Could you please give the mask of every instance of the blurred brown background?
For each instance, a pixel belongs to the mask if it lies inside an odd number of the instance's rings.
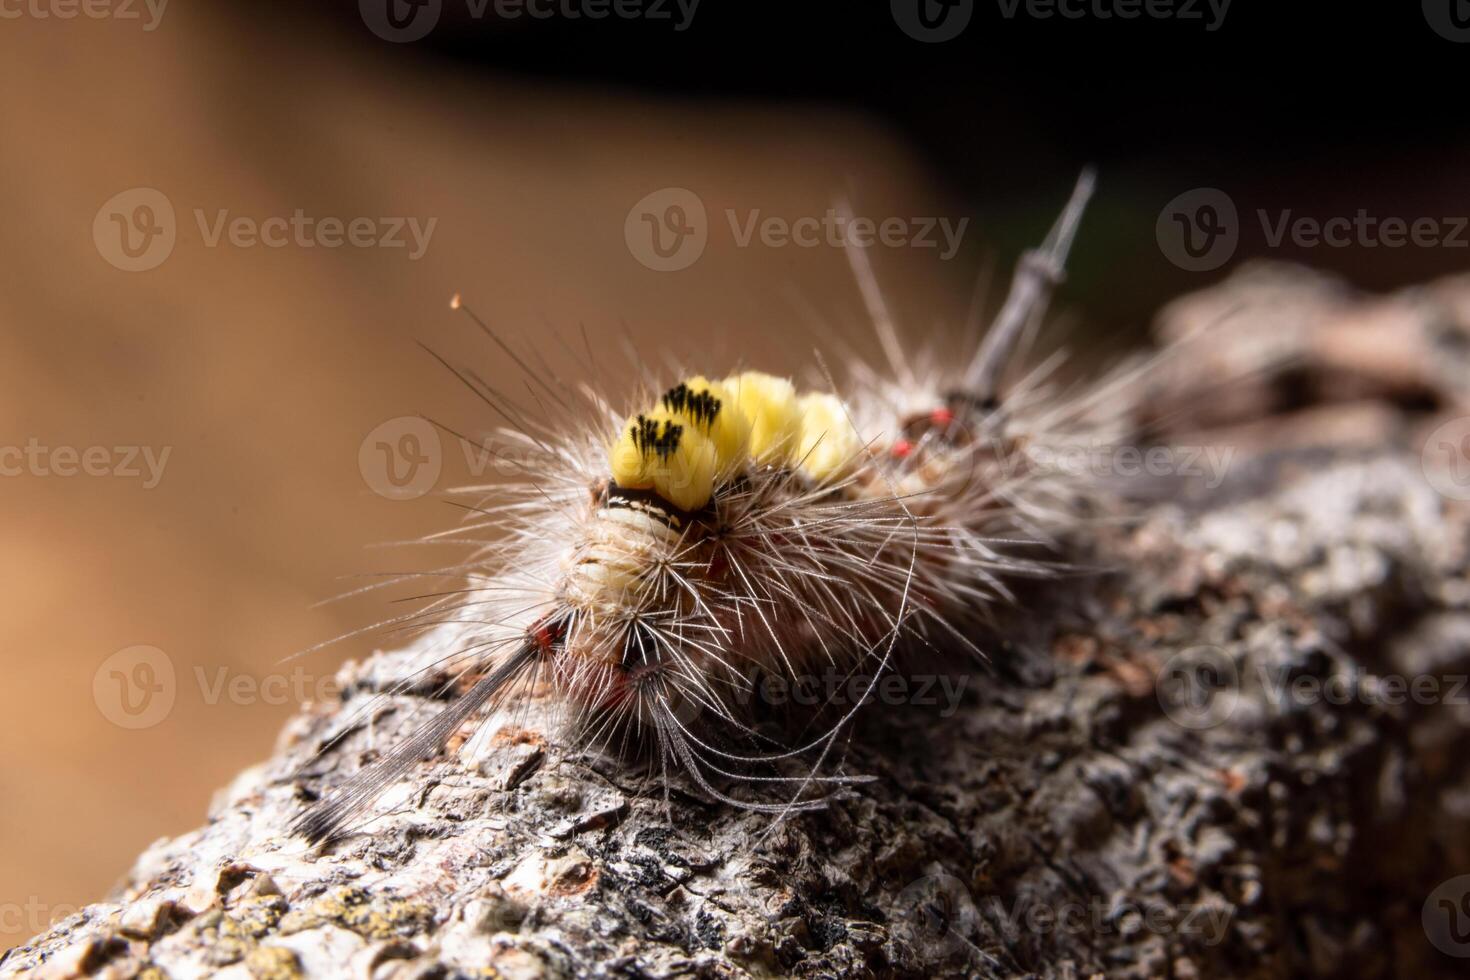
[[[380,496],[358,453],[380,423],[421,412],[476,434],[496,421],[415,343],[422,340],[511,390],[521,385],[513,366],[446,306],[452,293],[569,376],[585,375],[553,335],[579,345],[581,329],[616,383],[627,337],[644,358],[722,372],[738,358],[781,372],[805,367],[821,338],[812,317],[867,346],[861,304],[838,248],[738,247],[722,215],[819,216],[844,194],[859,215],[970,218],[959,252],[887,246],[873,256],[899,321],[916,337],[962,322],[979,269],[1038,239],[1082,162],[1100,163],[1103,188],[1080,241],[1067,301],[1105,345],[1137,338],[1160,301],[1214,278],[1171,265],[1153,237],[1160,208],[1190,187],[1222,186],[1238,204],[1315,214],[1448,215],[1467,212],[1464,133],[1443,125],[1457,49],[1410,11],[1380,38],[1409,37],[1421,70],[1412,83],[1326,76],[1333,35],[1240,10],[1216,32],[1147,23],[1125,38],[1119,26],[978,20],[967,39],[927,46],[903,36],[886,10],[816,4],[801,14],[701,6],[689,26],[465,18],[451,5],[430,38],[400,45],[377,38],[352,4],[242,8],[179,3],[125,17],[64,17],[42,0],[0,21],[0,446],[53,454],[0,478],[0,655],[0,945],[11,945],[106,891],[145,843],[199,822],[213,790],[266,753],[297,696],[375,642],[356,639],[286,664],[287,655],[386,615],[378,598],[317,606],[367,573],[428,566],[432,556],[372,547],[446,527],[459,513],[430,494],[409,502]],[[434,221],[421,258],[406,248],[209,243],[220,214],[257,223],[298,210],[312,218]],[[669,187],[690,188],[709,212],[707,249],[687,269],[653,271],[629,247],[624,221],[643,197]],[[1340,269],[1364,285],[1388,287],[1464,267],[1464,249],[1270,249],[1270,254]],[[136,188],[151,189],[173,209],[173,250],[147,270],[125,271],[124,230],[150,264],[144,232],[168,220]],[[1255,39],[1305,70],[1299,84],[1242,76]],[[61,475],[93,446],[141,475]],[[159,650],[174,678],[137,672],[136,646]],[[1133,44],[1153,58],[1149,77],[1119,78]],[[464,460],[449,451],[437,489],[464,481]],[[1244,233],[1234,261],[1269,250],[1259,233]],[[172,703],[144,699],[146,685],[165,685]],[[154,486],[143,453],[163,464]]]

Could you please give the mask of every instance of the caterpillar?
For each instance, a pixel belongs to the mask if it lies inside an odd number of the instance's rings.
[[[1086,170],[1044,242],[1018,263],[1010,292],[972,357],[939,350],[905,355],[859,248],[847,251],[889,363],[883,371],[856,363],[843,393],[828,371],[815,388],[751,369],[716,378],[698,374],[651,390],[628,412],[614,410],[601,393],[534,372],[485,327],[527,372],[539,412],[529,417],[470,373],[446,364],[505,421],[504,435],[534,458],[524,478],[476,504],[459,537],[492,534],[460,569],[466,581],[431,612],[475,610],[456,662],[462,690],[446,707],[298,816],[292,830],[314,843],[340,837],[386,787],[441,750],[466,723],[542,686],[564,707],[566,740],[575,744],[632,746],[726,804],[779,815],[818,807],[863,776],[828,772],[837,740],[884,674],[915,647],[958,648],[983,659],[985,627],[995,610],[1015,601],[1014,582],[1058,574],[1060,548],[1107,492],[1084,474],[1037,465],[1038,452],[1119,439],[1130,430],[1129,371],[1116,371],[1081,389],[1060,383],[1055,355],[1005,385],[1010,362],[1060,280],[1094,181]],[[822,669],[866,678],[862,691],[804,738],[775,740],[751,715],[752,694],[765,677],[795,680]],[[758,775],[789,759],[803,762],[794,774]],[[734,795],[742,779],[768,795]]]

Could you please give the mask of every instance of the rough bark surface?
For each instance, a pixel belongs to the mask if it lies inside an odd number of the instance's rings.
[[[1434,489],[1420,452],[1425,432],[1468,409],[1470,281],[1450,281],[1387,297],[1366,297],[1301,270],[1260,266],[1166,308],[1158,325],[1166,336],[1224,320],[1158,375],[1160,419],[1213,428],[1217,443],[1237,449],[1226,487],[1196,504],[1157,503],[1136,524],[1103,532],[1089,560],[1109,570],[1031,594],[991,672],[971,677],[955,714],[915,704],[868,710],[853,732],[845,768],[876,776],[827,808],[780,822],[720,805],[676,782],[669,796],[616,764],[562,755],[541,733],[539,704],[478,761],[437,760],[379,807],[397,804],[360,834],[319,852],[282,833],[307,799],[357,767],[374,742],[428,709],[432,685],[385,700],[315,762],[323,737],[371,702],[421,651],[388,652],[342,669],[343,701],[312,706],[288,724],[276,753],[218,794],[206,826],[144,852],[120,891],[7,954],[0,975],[232,977],[890,976],[1227,977],[1454,975],[1470,948],[1461,923],[1433,918],[1448,880],[1470,871],[1470,507]],[[1250,385],[1208,395],[1207,379],[1286,350],[1292,365],[1261,371]]]

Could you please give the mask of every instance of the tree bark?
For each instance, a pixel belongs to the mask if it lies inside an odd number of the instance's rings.
[[[1152,377],[1158,421],[1177,448],[1193,426],[1236,455],[1217,493],[1149,505],[1138,522],[1101,531],[1087,561],[1106,570],[1028,593],[990,673],[910,683],[908,704],[874,705],[861,714],[846,750],[846,771],[875,775],[822,810],[781,820],[729,808],[676,781],[669,795],[624,766],[561,754],[547,739],[543,702],[495,733],[496,753],[423,763],[415,784],[390,793],[365,832],[318,851],[282,831],[308,798],[356,768],[372,745],[432,706],[432,684],[386,699],[314,762],[313,752],[425,652],[422,645],[342,667],[340,703],[311,705],[287,725],[276,753],[218,794],[205,827],[148,848],[112,900],[91,906],[6,955],[0,976],[343,977],[779,976],[1354,977],[1457,975],[1470,942],[1470,742],[1470,515],[1423,437],[1470,402],[1470,278],[1374,298],[1298,268],[1254,267],[1162,311],[1157,329],[1174,340],[1205,324],[1210,329]],[[1210,380],[1255,366],[1250,383],[1214,390]],[[965,683],[953,713],[944,694]]]

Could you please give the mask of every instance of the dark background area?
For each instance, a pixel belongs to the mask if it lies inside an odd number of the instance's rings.
[[[424,39],[377,54],[452,63],[496,79],[700,105],[724,101],[857,113],[893,130],[916,151],[937,184],[983,224],[988,244],[1009,255],[1032,242],[1035,200],[1069,183],[1083,164],[1096,164],[1102,180],[1087,232],[1093,246],[1075,256],[1071,275],[1095,319],[1124,334],[1141,327],[1164,300],[1197,283],[1199,276],[1160,262],[1150,223],[1165,200],[1192,187],[1218,187],[1234,199],[1244,223],[1234,263],[1262,255],[1337,270],[1364,288],[1385,289],[1463,268],[1470,248],[1273,246],[1265,240],[1255,210],[1321,219],[1365,211],[1380,218],[1444,217],[1466,212],[1470,154],[1464,74],[1470,66],[1470,47],[1437,34],[1419,3],[1347,5],[1233,1],[1211,31],[1214,14],[1204,0],[1177,0],[1196,18],[1103,18],[1091,13],[1108,2],[1074,0],[1066,9],[1089,11],[1084,17],[1030,17],[1024,2],[1008,17],[1002,0],[974,0],[968,25],[952,40],[924,44],[903,33],[888,2],[699,2],[686,30],[676,31],[677,8],[667,0],[672,20],[494,17],[492,6],[476,17],[468,0],[443,0],[440,22]],[[382,41],[365,28],[356,2],[338,2],[318,9],[319,29],[380,50]],[[1446,9],[1461,0],[1427,0]]]

